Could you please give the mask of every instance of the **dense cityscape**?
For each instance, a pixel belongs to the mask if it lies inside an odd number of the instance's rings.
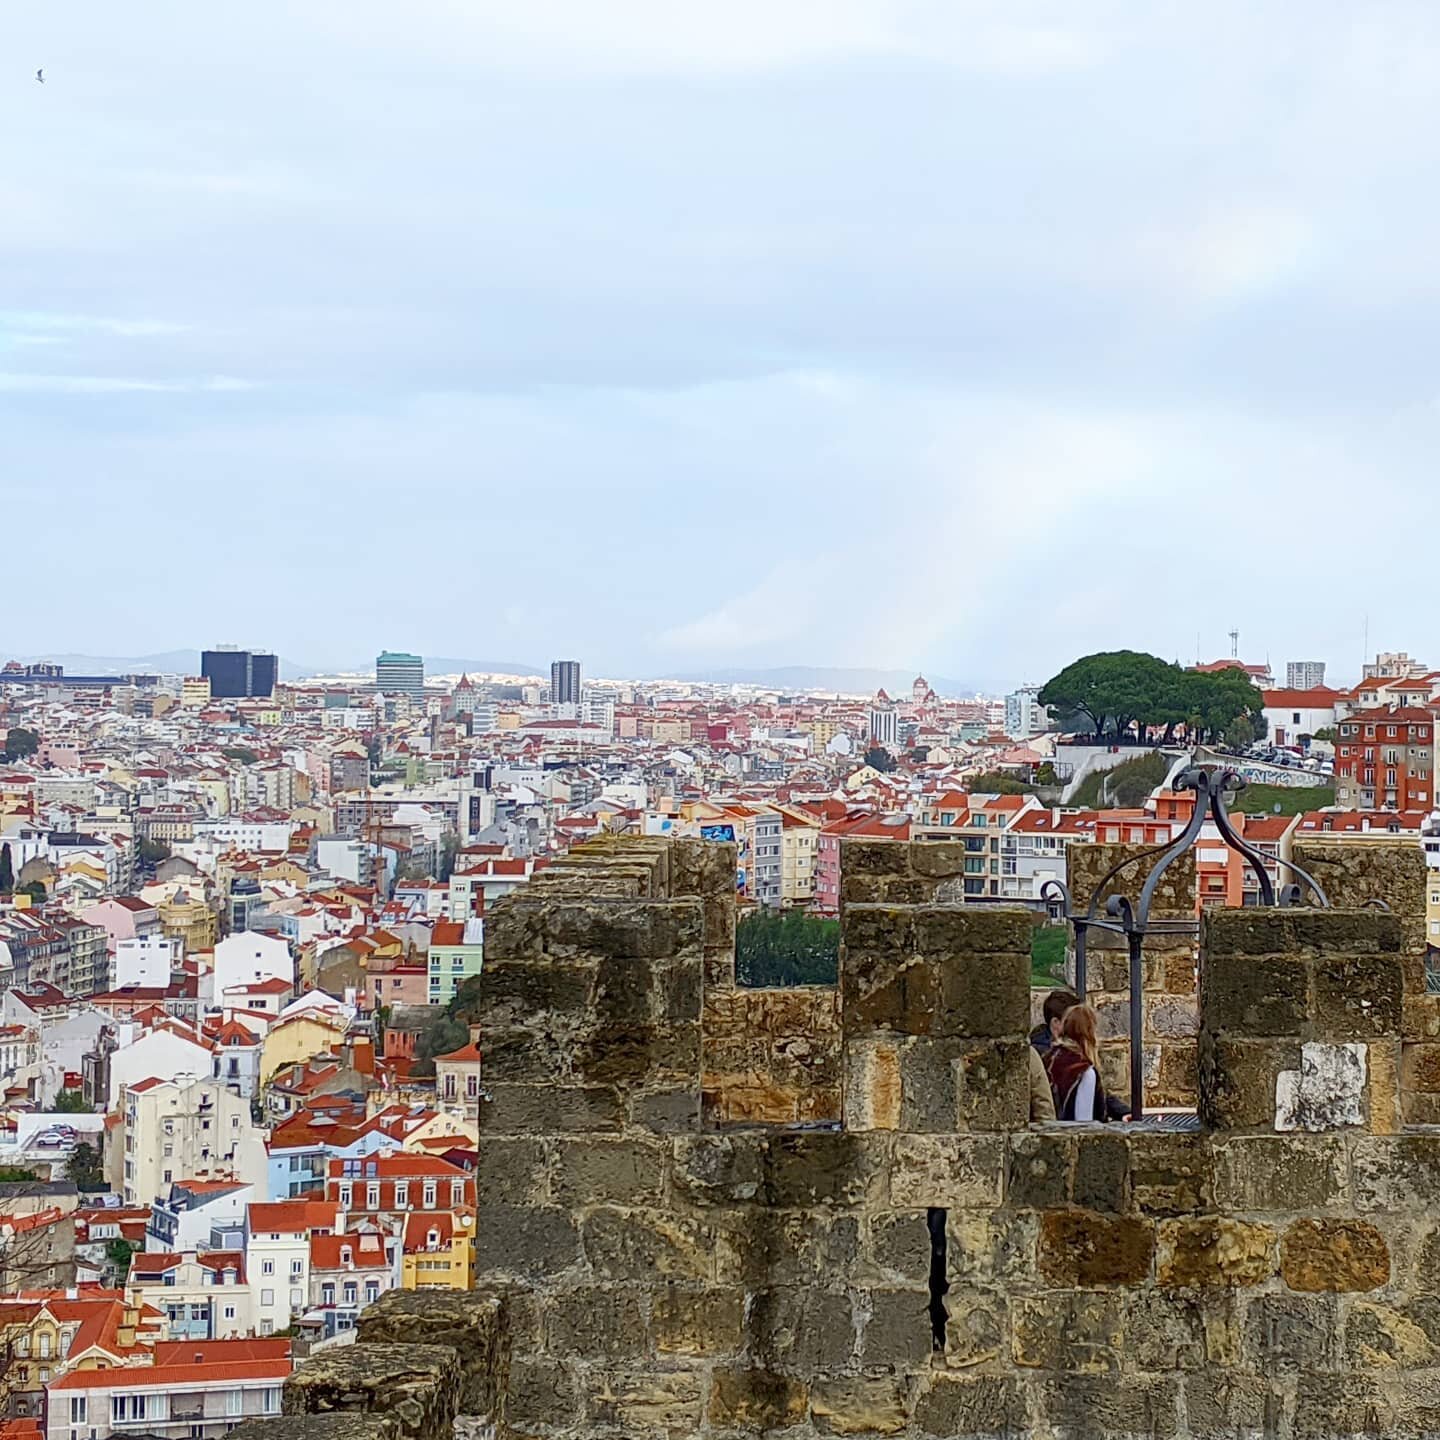
[[[1280,882],[1295,838],[1430,842],[1440,674],[1404,654],[1380,654],[1351,685],[1328,687],[1323,663],[1291,662],[1281,676],[1233,657],[1186,669],[1127,651],[1084,657],[1050,680],[996,696],[941,696],[918,674],[905,694],[785,693],[753,686],[592,679],[576,659],[555,660],[548,676],[428,675],[420,655],[382,651],[371,674],[282,678],[274,654],[217,647],[189,674],[68,675],[60,663],[10,661],[0,673],[0,1061],[4,1085],[0,1238],[9,1413],[62,1437],[140,1418],[162,1433],[210,1436],[244,1416],[274,1413],[295,1356],[348,1338],[362,1309],[390,1289],[469,1289],[472,1273],[485,1040],[473,1018],[483,990],[486,914],[582,842],[605,836],[680,836],[736,845],[741,971],[751,933],[757,984],[833,983],[841,844],[849,839],[962,840],[966,859],[944,898],[964,905],[1023,905],[1035,912],[1035,985],[1062,978],[1065,943],[1045,887],[1065,877],[1070,846],[1169,841],[1187,825],[1195,795],[1170,784],[1194,758],[1235,769],[1247,782],[1230,800],[1233,822]],[[1196,907],[1255,905],[1257,877],[1235,849],[1200,851]],[[1440,878],[1436,878],[1426,930],[1440,936]]]

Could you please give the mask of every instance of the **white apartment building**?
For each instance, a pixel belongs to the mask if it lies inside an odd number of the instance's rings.
[[[1004,732],[1010,739],[1025,740],[1044,731],[1048,724],[1048,710],[1038,702],[1039,685],[1027,684],[1021,686],[1005,697],[1005,711]]]
[[[111,1187],[123,1196],[125,1205],[142,1205],[169,1193],[172,1182],[194,1180],[263,1179],[267,1172],[264,1130],[251,1122],[249,1102],[206,1073],[206,1077],[187,1082],[163,1081],[152,1077],[121,1088],[119,1103],[121,1124],[114,1133],[114,1157],[111,1164]]]
[[[282,979],[293,985],[295,981],[295,966],[288,942],[281,938],[256,932],[248,931],[226,937],[217,944],[214,952],[213,995],[223,998],[231,989],[272,979]]]
[[[256,1328],[262,1336],[286,1329],[309,1307],[311,1240],[313,1235],[329,1236],[340,1228],[336,1204],[320,1201],[299,1199],[249,1205],[246,1223],[246,1271],[252,1290]]]

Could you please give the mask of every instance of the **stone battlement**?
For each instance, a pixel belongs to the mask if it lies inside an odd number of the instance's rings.
[[[1440,1434],[1440,1132],[1408,1125],[1440,1092],[1440,1017],[1424,983],[1423,936],[1410,902],[1423,894],[1423,856],[1399,847],[1367,847],[1361,874],[1339,856],[1322,880],[1345,909],[1208,912],[1189,991],[1190,1000],[1201,1131],[1028,1124],[1029,914],[953,903],[940,888],[964,870],[959,847],[854,841],[844,849],[841,984],[814,991],[738,991],[734,982],[734,857],[728,846],[658,840],[586,845],[491,915],[480,1016],[485,1058],[474,1296],[388,1295],[364,1317],[358,1346],[312,1360],[286,1386],[287,1417],[353,1410],[416,1440],[441,1440],[457,1412],[510,1437],[963,1436],[1381,1436]],[[409,1315],[418,1301],[438,1306],[428,1321]]]

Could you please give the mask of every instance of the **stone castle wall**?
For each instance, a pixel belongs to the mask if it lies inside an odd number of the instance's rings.
[[[429,1332],[403,1320],[407,1297],[390,1297],[389,1362],[371,1324],[358,1363],[320,1358],[287,1385],[286,1413],[342,1410],[404,1419],[400,1433],[438,1440],[456,1408],[513,1437],[905,1436],[1410,1436],[1440,1432],[1440,1132],[1404,1128],[1415,1103],[1406,1079],[1433,1044],[1411,914],[1353,907],[1370,898],[1403,899],[1423,857],[1395,849],[1337,911],[1212,911],[1203,922],[1196,1008],[1201,1133],[1027,1124],[1028,913],[948,904],[895,862],[863,845],[842,916],[838,1125],[735,1123],[726,1087],[774,1089],[768,1040],[745,1071],[729,1060],[750,1015],[732,1007],[721,1044],[710,1046],[708,988],[725,993],[732,855],[687,841],[586,847],[571,866],[495,908],[481,1005],[488,1067],[480,1149],[476,1303],[486,1320],[436,1316]]]

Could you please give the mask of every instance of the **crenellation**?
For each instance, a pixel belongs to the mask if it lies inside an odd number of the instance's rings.
[[[1151,1091],[1198,1089],[1200,1130],[1028,1123],[1028,913],[920,900],[851,899],[843,908],[841,983],[804,992],[738,990],[706,907],[732,906],[725,869],[699,846],[674,847],[664,871],[651,850],[645,873],[668,875],[669,894],[624,902],[571,897],[557,881],[538,912],[504,920],[496,983],[479,1005],[501,1059],[481,1111],[477,1293],[506,1318],[506,1382],[481,1400],[509,1440],[737,1440],[743,1436],[1049,1436],[1422,1435],[1440,1412],[1439,1133],[1401,1125],[1440,1092],[1440,1027],[1419,1037],[1406,917],[1375,908],[1207,913],[1194,947],[1164,951],[1146,966],[1145,1041]],[[956,857],[942,845],[855,841],[859,878],[874,887],[946,880]],[[1126,1054],[1128,1012],[1123,987],[1095,991],[1116,1058]],[[393,1296],[387,1334],[428,1341]],[[800,1104],[805,1088],[835,1097],[823,1119]],[[531,1036],[541,1057],[523,1080],[518,1048]],[[1124,956],[1100,947],[1094,977]],[[623,865],[623,844],[595,853]]]

